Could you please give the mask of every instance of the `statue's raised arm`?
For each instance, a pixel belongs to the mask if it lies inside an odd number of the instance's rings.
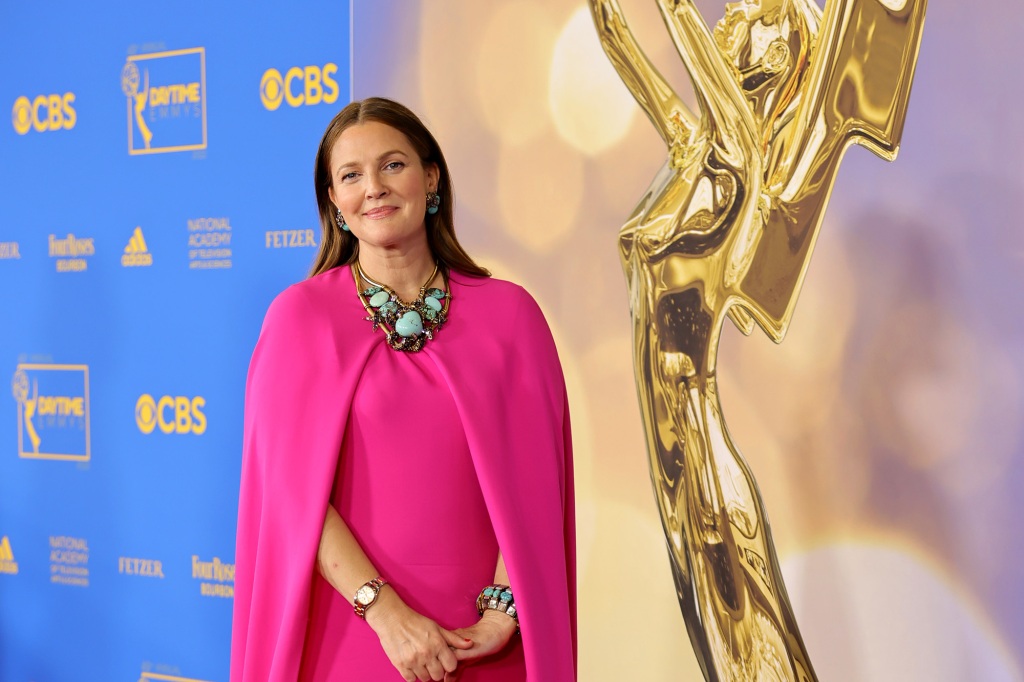
[[[754,122],[732,67],[718,48],[710,30],[691,0],[669,0],[658,5],[677,51],[689,74],[701,112],[701,130],[710,136],[714,145],[726,155],[739,157],[730,160],[739,167],[759,163],[759,158],[749,158],[753,149]]]
[[[697,126],[697,119],[639,47],[627,23],[617,0],[589,0],[589,5],[603,50],[606,54],[622,80],[668,146],[686,144]]]

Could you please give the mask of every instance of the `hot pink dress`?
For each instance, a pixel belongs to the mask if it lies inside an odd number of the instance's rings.
[[[506,652],[508,660],[467,668],[465,680],[512,680],[534,682],[575,682],[576,674],[575,528],[571,439],[567,398],[553,338],[538,304],[522,288],[512,283],[451,273],[452,314],[437,338],[415,354],[397,353],[384,346],[383,332],[372,331],[355,291],[351,268],[343,265],[296,284],[278,296],[268,310],[247,378],[239,502],[231,660],[231,682],[293,682],[298,678],[352,681],[399,680],[368,625],[354,617],[348,595],[336,595],[318,575],[316,559],[326,506],[335,503],[379,569],[413,607],[447,627],[467,626],[478,619],[473,603],[481,587],[491,582],[498,545],[501,549],[516,599],[522,631]]]
[[[411,608],[450,629],[469,626],[479,618],[474,601],[482,588],[493,582],[498,545],[481,490],[461,420],[448,386],[428,354],[395,352],[381,343],[371,352],[354,393],[331,500],[372,562]],[[309,624],[303,656],[300,680],[321,681],[348,679],[401,682],[402,678],[386,656],[374,631],[354,613],[351,603],[317,574],[313,582]],[[468,667],[460,678],[465,682],[523,682],[526,674],[520,639],[515,636],[506,652]]]

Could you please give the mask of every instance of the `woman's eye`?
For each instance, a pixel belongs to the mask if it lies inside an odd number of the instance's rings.
[[[385,167],[388,170],[398,170],[404,167],[404,163],[400,161],[393,161],[388,163]]]
[[[356,176],[356,172],[351,172],[344,174],[342,177],[342,181],[347,181],[352,179]]]

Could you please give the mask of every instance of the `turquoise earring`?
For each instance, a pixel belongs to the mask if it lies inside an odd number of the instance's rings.
[[[426,194],[427,214],[434,215],[438,212],[440,203],[440,197],[436,192],[432,191]]]
[[[340,209],[338,209],[335,218],[339,228],[346,232],[350,232],[350,229],[342,215]]]

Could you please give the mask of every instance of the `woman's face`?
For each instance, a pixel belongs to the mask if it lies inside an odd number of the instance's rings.
[[[425,167],[405,135],[398,130],[380,122],[370,121],[351,126],[341,134],[331,150],[330,161],[332,184],[329,193],[332,202],[341,212],[351,232],[360,242],[361,248],[400,248],[425,238],[426,193],[437,189],[438,169],[432,164]]]

